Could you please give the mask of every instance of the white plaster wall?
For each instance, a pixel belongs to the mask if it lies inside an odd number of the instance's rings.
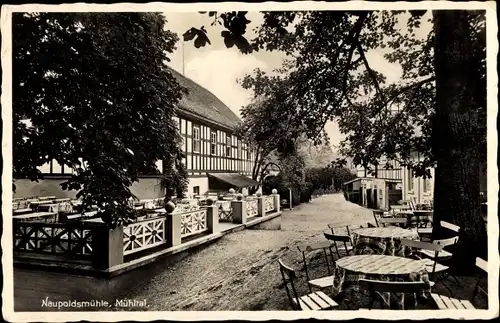
[[[209,188],[208,181],[208,177],[204,176],[206,177],[202,177],[190,178],[189,177],[188,190],[185,195],[193,195],[193,189],[195,186],[199,186],[200,190],[199,189],[200,194],[204,194]]]

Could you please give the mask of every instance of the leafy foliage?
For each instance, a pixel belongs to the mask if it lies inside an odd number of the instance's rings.
[[[132,195],[129,188],[141,174],[157,173],[155,162],[161,159],[165,165],[170,165],[182,154],[179,146],[180,138],[172,118],[175,107],[182,94],[182,89],[166,67],[167,55],[174,50],[178,36],[164,29],[164,17],[155,13],[21,13],[13,15],[13,177],[37,180],[43,177],[37,167],[53,160],[74,170],[74,174],[61,185],[63,189],[78,190],[85,206],[96,205],[102,210],[102,217],[108,223],[115,225],[124,222],[132,213],[128,203]],[[165,168],[167,175],[172,170]]]
[[[366,167],[370,172],[382,157],[395,160],[412,168],[416,176],[428,177],[428,167],[435,166],[435,158],[432,153],[431,131],[435,100],[435,83],[433,50],[434,42],[434,30],[423,28],[433,22],[429,12],[420,10],[405,11],[360,11],[262,12],[264,23],[255,29],[257,36],[250,41],[242,42],[239,47],[244,53],[262,49],[270,51],[278,50],[288,54],[277,76],[269,76],[259,70],[244,78],[241,86],[254,91],[255,96],[262,99],[273,114],[279,115],[288,132],[286,138],[296,138],[302,131],[318,143],[325,139],[324,126],[328,121],[337,120],[341,131],[347,135],[340,148],[343,155],[352,157],[354,163]],[[479,113],[485,121],[485,37],[484,12],[470,11],[468,16],[473,32],[475,57],[470,61],[476,62],[481,81],[477,85],[476,93],[481,103]],[[399,81],[389,85],[384,75],[373,68],[366,57],[366,52],[372,50],[385,51],[384,57],[391,62],[400,64],[403,72]],[[477,143],[485,149],[485,122],[482,123],[477,136]],[[425,158],[418,160],[414,158],[417,153]],[[226,29],[231,30],[231,25],[225,24]]]
[[[324,125],[335,118],[346,137],[340,148],[344,155],[351,157],[354,163],[371,171],[383,158],[397,160],[401,165],[410,167],[416,176],[429,177],[428,168],[436,166],[434,221],[447,220],[464,227],[461,238],[472,251],[464,251],[472,260],[478,250],[485,250],[486,232],[479,205],[479,168],[486,160],[486,127],[485,12],[469,10],[438,10],[431,12],[413,11],[357,11],[263,12],[264,23],[256,28],[257,37],[244,46],[243,52],[260,49],[282,51],[288,55],[277,76],[270,77],[259,71],[246,78],[243,84],[245,88],[252,89],[256,95],[270,101],[278,92],[280,98],[272,108],[281,115],[286,126],[294,134],[305,132],[310,139],[324,138]],[[391,62],[398,63],[402,69],[402,77],[392,84],[371,65],[366,53],[373,50],[381,52]],[[444,232],[436,227],[432,232],[435,237],[441,237]]]

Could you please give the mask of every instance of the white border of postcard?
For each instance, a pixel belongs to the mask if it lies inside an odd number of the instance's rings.
[[[4,166],[3,173],[2,212],[4,216],[2,242],[3,283],[3,311],[5,319],[16,322],[45,321],[57,322],[86,320],[111,322],[125,320],[148,321],[157,319],[186,321],[203,320],[224,320],[228,319],[263,320],[275,319],[288,320],[308,318],[340,320],[355,318],[367,318],[391,320],[408,319],[452,318],[457,319],[482,319],[498,317],[499,306],[498,293],[499,266],[498,239],[499,235],[497,211],[498,199],[497,141],[496,118],[498,110],[497,99],[498,82],[496,60],[498,51],[496,5],[495,1],[485,2],[456,2],[440,1],[408,2],[383,2],[351,1],[335,3],[304,1],[284,3],[273,2],[257,3],[240,3],[236,2],[216,3],[170,4],[157,2],[145,4],[124,3],[108,4],[87,4],[83,3],[52,5],[35,4],[1,6],[1,25],[2,41],[1,56],[3,77],[1,102],[2,106],[3,131],[2,152]],[[11,131],[12,121],[11,54],[11,12],[71,12],[140,11],[161,12],[232,11],[236,10],[249,11],[284,10],[397,10],[420,9],[486,9],[487,22],[487,112],[489,117],[487,122],[488,142],[487,168],[488,186],[488,238],[489,294],[489,310],[471,310],[387,311],[375,310],[307,312],[277,311],[236,311],[184,312],[180,311],[148,312],[14,312],[13,295],[12,222],[8,215],[12,209],[12,192],[9,188],[12,182],[12,136]]]

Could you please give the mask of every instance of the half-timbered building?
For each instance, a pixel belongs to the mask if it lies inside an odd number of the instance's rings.
[[[171,70],[178,82],[189,91],[180,101],[174,117],[183,140],[182,146],[185,156],[183,162],[188,172],[189,181],[187,195],[199,195],[209,191],[218,191],[234,188],[245,193],[247,187],[259,185],[249,178],[255,157],[247,146],[235,133],[235,129],[240,121],[239,117],[225,104],[212,93],[195,82],[175,71]],[[15,197],[54,195],[59,197],[72,197],[76,196],[76,191],[63,191],[59,184],[71,176],[72,169],[53,160],[39,168],[43,174],[44,179],[37,182],[32,182],[27,179],[17,179]],[[139,198],[152,198],[164,196],[165,191],[161,184],[161,175],[143,175],[131,188],[132,192]],[[160,160],[157,164],[160,171],[163,167]]]

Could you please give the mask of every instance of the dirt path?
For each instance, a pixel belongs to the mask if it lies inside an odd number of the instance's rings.
[[[289,308],[285,292],[281,287],[281,278],[276,260],[280,258],[298,269],[300,255],[296,246],[300,244],[324,241],[323,231],[327,228],[327,224],[332,222],[342,224],[367,222],[373,219],[370,211],[348,202],[339,194],[321,197],[285,213],[282,218],[282,231],[246,230],[227,235],[215,243],[186,257],[128,293],[125,297],[135,299],[146,299],[152,310],[284,310]],[[305,291],[305,284],[301,284],[300,289]]]
[[[160,311],[171,310],[290,310],[284,289],[280,287],[282,282],[277,261],[279,257],[290,265],[298,269],[300,256],[296,245],[324,241],[323,231],[327,229],[328,222],[343,225],[355,223],[365,223],[373,220],[371,211],[346,201],[340,193],[316,198],[311,203],[301,205],[282,215],[282,230],[245,230],[226,235],[209,245],[195,251],[159,261],[124,274],[109,281],[86,277],[70,276],[66,274],[46,273],[16,269],[15,274],[15,310],[46,310],[40,308],[40,299],[47,297],[54,299],[106,299],[113,303],[115,299],[147,300],[148,310]],[[299,277],[299,293],[306,293],[306,281],[302,273]],[[141,307],[127,310],[146,310]],[[118,311],[126,308],[113,308]],[[328,274],[325,270],[320,276]]]

